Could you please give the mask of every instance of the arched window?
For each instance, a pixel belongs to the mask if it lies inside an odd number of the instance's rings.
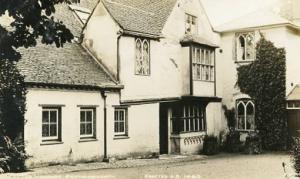
[[[146,39],[142,40],[139,38],[137,38],[136,41],[136,51],[135,68],[135,74],[138,75],[149,75],[150,73],[150,49],[149,40]]]
[[[239,99],[241,100],[237,100],[237,129],[240,130],[254,130],[255,128],[255,106],[253,102],[249,99]]]
[[[236,47],[236,60],[239,61],[250,61],[254,60],[255,56],[255,50],[254,37],[254,33],[252,32],[248,32],[250,33],[241,33],[237,34]]]

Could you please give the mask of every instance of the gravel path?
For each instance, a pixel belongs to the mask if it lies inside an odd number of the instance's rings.
[[[42,178],[40,179],[57,178],[80,179],[84,178],[89,179],[106,179],[110,178],[123,179],[179,179],[239,179],[277,179],[294,178],[294,173],[291,164],[289,155],[281,153],[267,153],[269,154],[254,155],[232,154],[221,154],[213,156],[163,156],[159,159],[140,159],[117,161],[113,163],[99,163],[79,164],[75,166],[54,166],[34,169],[34,171],[20,174],[8,174],[0,175],[0,178]],[[287,165],[285,174],[282,165],[282,161]]]

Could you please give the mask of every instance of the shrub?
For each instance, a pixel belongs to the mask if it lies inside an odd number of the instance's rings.
[[[298,137],[296,138],[294,138],[292,146],[292,150],[291,152],[292,156],[292,160],[294,168],[298,177],[300,177],[300,138]]]
[[[269,150],[282,150],[286,148],[287,140],[286,99],[286,61],[285,50],[281,48],[276,48],[273,43],[262,37],[257,44],[256,49],[256,60],[249,64],[241,66],[237,68],[238,77],[237,81],[237,85],[242,93],[247,94],[255,101],[255,123],[257,128],[260,132],[263,148]]]
[[[205,136],[203,146],[203,154],[208,155],[213,155],[218,153],[219,151],[219,149],[218,140],[216,136]]]
[[[234,130],[230,130],[226,137],[225,145],[224,147],[225,151],[232,153],[240,152],[241,151],[241,147],[240,134],[239,132]]]
[[[24,151],[24,146],[22,142],[23,141],[17,140],[13,143],[7,136],[1,136],[0,139],[0,172],[20,172],[25,170],[25,161],[27,157],[27,156]]]
[[[262,151],[261,137],[259,136],[258,132],[254,131],[256,132],[250,132],[248,136],[247,135],[244,148],[244,152],[248,154],[260,154]]]

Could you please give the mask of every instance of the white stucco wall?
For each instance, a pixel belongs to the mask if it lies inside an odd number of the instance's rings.
[[[116,78],[117,74],[117,39],[120,28],[114,20],[110,16],[105,8],[101,2],[95,9],[93,14],[90,18],[83,32],[84,36],[83,45],[88,48],[91,52]]]
[[[240,93],[239,89],[235,86],[237,79],[237,67],[242,63],[236,63],[234,58],[235,44],[235,32],[228,32],[222,34],[221,39],[221,45],[222,53],[218,54],[220,57],[218,68],[222,73],[224,75],[219,75],[220,80],[223,84],[217,84],[217,88],[222,94],[222,99],[223,97],[222,103],[226,105],[228,109],[235,107],[235,100],[239,98],[248,97],[247,95]],[[255,41],[257,42],[260,38],[260,31],[265,37],[265,38],[273,42],[276,47],[285,47],[287,52],[287,65],[291,64],[291,60],[296,57],[295,53],[297,52],[295,48],[295,43],[291,43],[294,41],[289,39],[293,37],[288,37],[287,33],[287,29],[284,27],[278,27],[274,28],[255,30]],[[290,75],[287,75],[287,84],[290,83]],[[288,66],[287,74],[290,74]],[[221,86],[221,90],[219,89]]]
[[[24,132],[26,146],[25,147],[26,152],[32,157],[27,160],[27,166],[39,165],[45,163],[51,163],[68,162],[84,160],[92,160],[99,159],[103,154],[103,100],[99,92],[87,91],[54,90],[40,89],[29,89],[27,96],[27,111],[25,115],[26,122]],[[61,113],[62,128],[61,132],[62,142],[61,144],[43,145],[42,138],[42,106],[39,105],[65,105],[61,107],[62,112]],[[80,108],[76,105],[99,105],[96,108],[96,139],[98,140],[87,142],[80,142]]]
[[[56,163],[67,163],[97,160],[102,159],[104,152],[104,101],[99,91],[81,91],[71,90],[45,89],[29,88],[27,96],[27,111],[25,115],[27,122],[25,125],[25,137],[26,151],[30,157],[27,161],[27,166],[31,167]],[[115,92],[109,92],[106,99],[107,113],[107,152],[109,157],[140,156],[149,155],[159,152],[159,103],[152,104],[136,105],[128,106],[128,138],[116,139],[114,135],[114,108],[119,105],[119,93]],[[62,105],[61,117],[62,125],[61,136],[62,138],[61,143],[48,144],[42,141],[42,105]],[[88,141],[80,140],[80,106],[96,106],[96,140]]]
[[[153,153],[159,153],[159,103],[154,104],[134,105],[128,107],[128,138],[115,138],[113,131],[113,120],[108,120],[108,149],[109,147],[108,154],[109,157],[113,157],[120,158],[130,156],[139,156],[150,155]],[[109,115],[113,115],[113,108],[107,111]]]

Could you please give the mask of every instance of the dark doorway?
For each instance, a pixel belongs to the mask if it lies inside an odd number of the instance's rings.
[[[295,137],[300,137],[300,110],[298,109],[291,109],[293,110],[288,110],[288,127],[290,136]]]
[[[169,141],[168,134],[169,129],[168,128],[168,105],[165,103],[160,103],[160,108],[159,125],[159,136],[160,154],[168,154],[168,145]]]

